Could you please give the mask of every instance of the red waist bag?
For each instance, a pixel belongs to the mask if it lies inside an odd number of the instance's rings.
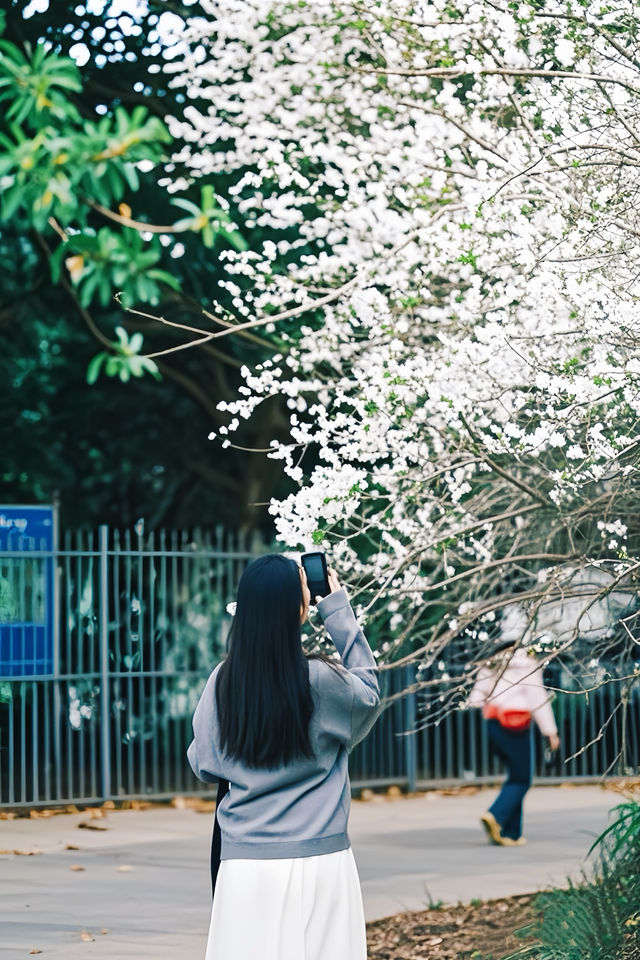
[[[524,731],[530,727],[532,718],[531,712],[527,710],[522,710],[502,708],[492,704],[487,704],[484,708],[483,712],[486,719],[497,719],[501,726],[506,729],[516,732]]]

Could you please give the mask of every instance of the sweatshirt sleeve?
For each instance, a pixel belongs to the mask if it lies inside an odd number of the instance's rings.
[[[496,678],[493,671],[489,668],[485,666],[479,670],[474,686],[465,705],[467,707],[471,707],[480,708],[484,707],[495,687]]]
[[[356,619],[345,591],[341,590],[324,597],[318,604],[318,611],[341,657],[347,676],[338,678],[343,688],[346,682],[348,696],[345,710],[341,710],[342,718],[334,717],[335,734],[350,750],[367,735],[381,711],[381,703],[377,665],[364,634]]]
[[[551,695],[544,686],[542,666],[538,666],[529,673],[524,681],[526,686],[529,708],[535,721],[543,735],[549,737],[557,734],[557,728],[551,704]]]
[[[223,778],[220,759],[215,745],[217,741],[216,733],[218,726],[215,704],[215,680],[217,672],[217,667],[210,676],[198,703],[193,718],[193,733],[194,737],[187,751],[187,757],[194,774],[202,781],[211,783]]]

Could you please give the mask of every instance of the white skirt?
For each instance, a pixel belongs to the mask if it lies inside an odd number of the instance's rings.
[[[310,857],[266,860],[229,859],[221,861],[216,886],[205,960],[366,960],[366,937],[363,905],[357,870],[351,848],[338,852]]]

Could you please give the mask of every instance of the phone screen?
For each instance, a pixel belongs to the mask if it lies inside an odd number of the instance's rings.
[[[304,565],[308,580],[316,582],[324,582],[325,577],[323,564],[321,558],[318,556],[313,556],[305,559]]]
[[[328,582],[325,557],[322,553],[304,554],[301,562],[306,574],[308,584],[312,598],[312,602],[315,602],[315,597],[320,596],[324,597],[331,591]]]

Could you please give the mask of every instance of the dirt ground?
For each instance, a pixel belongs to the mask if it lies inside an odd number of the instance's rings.
[[[534,898],[531,894],[503,899],[453,906],[442,906],[415,913],[403,913],[367,924],[369,960],[455,960],[499,960],[531,941],[515,936],[514,932],[524,927],[534,919],[533,904]]]

